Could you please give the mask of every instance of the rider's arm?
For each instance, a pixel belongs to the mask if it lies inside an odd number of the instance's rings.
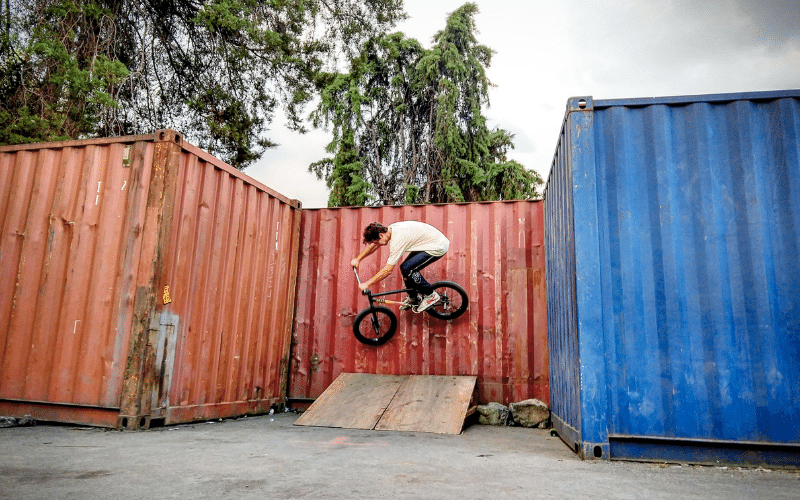
[[[391,275],[395,266],[395,265],[387,263],[377,274],[365,282],[361,283],[360,289],[365,290],[372,286],[373,284],[377,283],[382,280]]]
[[[375,252],[380,246],[375,243],[370,243],[359,255],[351,260],[351,266],[358,268],[359,264],[360,264],[361,260]]]

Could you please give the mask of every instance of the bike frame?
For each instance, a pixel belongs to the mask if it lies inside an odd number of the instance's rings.
[[[403,306],[405,303],[379,298],[389,295],[400,293],[415,293],[413,289],[406,288],[402,289],[386,291],[373,294],[369,289],[362,290],[362,294],[367,296],[370,305],[358,313],[353,321],[353,332],[356,338],[362,343],[373,346],[382,345],[392,338],[397,328],[397,315],[389,308],[376,305],[376,304],[397,304]],[[468,307],[469,302],[466,292],[460,285],[449,281],[440,281],[432,284],[442,289],[442,300],[438,302],[442,304],[443,310],[431,307],[423,309],[436,319],[448,320],[458,318]],[[362,284],[356,267],[353,267],[358,283]],[[456,307],[451,304],[450,293],[454,297],[458,296],[455,300]],[[401,306],[401,310],[407,308]],[[414,312],[422,312],[415,309]]]
[[[367,297],[372,308],[374,303],[401,305],[404,303],[400,301],[381,299],[376,298],[400,293],[408,293],[416,291],[412,289],[401,289],[388,291],[377,293],[373,293],[368,289],[362,291],[362,294],[367,296]],[[359,286],[361,283],[356,267],[352,267],[356,276]]]

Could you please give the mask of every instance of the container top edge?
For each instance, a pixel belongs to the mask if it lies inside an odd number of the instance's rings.
[[[100,146],[114,144],[131,144],[139,142],[173,142],[184,151],[194,155],[231,175],[239,178],[244,182],[251,185],[270,196],[296,209],[302,209],[302,204],[299,200],[291,199],[283,195],[254,179],[244,172],[233,167],[209,153],[190,143],[184,139],[183,135],[170,129],[162,129],[149,134],[61,141],[43,142],[0,146],[0,153],[14,153],[24,151],[49,150],[67,148],[80,148],[90,146]]]
[[[304,211],[333,210],[360,209],[364,209],[369,208],[374,209],[397,208],[416,208],[433,207],[475,205],[503,204],[518,203],[529,203],[542,202],[544,198],[528,198],[530,199],[510,200],[499,200],[487,201],[465,202],[439,203],[400,205],[363,206],[324,207],[317,207],[303,208]]]
[[[704,102],[726,102],[744,100],[768,100],[772,99],[800,97],[800,89],[789,89],[783,90],[748,92],[736,93],[707,94],[657,97],[612,99],[594,100],[594,108],[605,108],[617,106],[643,106],[665,104],[686,104]]]
[[[655,105],[680,105],[684,104],[744,101],[771,100],[785,98],[800,98],[800,89],[787,89],[783,90],[758,91],[734,93],[704,94],[692,95],[634,98],[608,99],[597,100],[588,95],[571,97],[567,100],[567,108],[562,123],[556,147],[556,153],[569,116],[574,112],[590,111],[615,107],[641,107]],[[555,153],[542,194],[542,199],[546,201],[553,172]],[[582,107],[577,105],[582,101],[586,104]]]
[[[82,147],[96,145],[102,145],[120,143],[132,143],[144,141],[154,141],[154,134],[149,134],[108,137],[102,138],[77,139],[72,140],[28,143],[5,145],[0,146],[0,152],[11,152],[42,149],[53,149],[73,147]]]

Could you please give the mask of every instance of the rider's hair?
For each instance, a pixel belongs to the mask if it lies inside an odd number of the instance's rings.
[[[368,225],[364,230],[363,236],[364,238],[363,242],[366,244],[380,240],[380,235],[387,232],[388,228],[377,222],[373,222]]]

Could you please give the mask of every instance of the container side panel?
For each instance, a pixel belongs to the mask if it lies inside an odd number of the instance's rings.
[[[94,156],[92,161],[97,167],[90,179],[86,205],[96,211],[92,216],[92,223],[96,225],[93,246],[90,250],[94,260],[91,271],[92,278],[87,289],[86,327],[82,340],[77,373],[81,374],[77,382],[76,392],[89,395],[89,401],[97,401],[113,406],[118,400],[118,393],[104,394],[103,389],[109,386],[109,380],[120,380],[115,374],[124,368],[119,360],[114,359],[114,347],[117,336],[125,331],[117,331],[114,316],[117,296],[115,292],[120,285],[121,274],[118,269],[124,247],[123,242],[128,235],[124,229],[124,218],[128,201],[127,187],[131,170],[123,167],[122,156],[123,145],[117,144],[110,147],[90,147]]]
[[[597,264],[600,259],[600,240],[603,234],[597,213],[597,170],[595,158],[594,123],[591,100],[571,99],[569,106],[570,111],[566,122],[571,172],[572,199],[581,201],[573,205],[575,264],[576,321],[578,334],[578,358],[580,382],[581,428],[583,456],[588,449],[592,455],[607,453],[608,430],[608,386],[606,378],[606,346],[609,342],[603,328],[602,291],[601,287],[602,273]],[[580,103],[586,101],[586,106],[583,110]]]
[[[29,261],[25,251],[30,242],[47,229],[46,220],[28,220],[31,207],[28,201],[37,197],[40,204],[47,205],[47,200],[36,195],[45,190],[40,189],[45,173],[36,174],[44,156],[38,152],[16,153],[16,162],[6,164],[7,168],[13,169],[12,183],[6,207],[2,246],[0,250],[0,261],[3,271],[3,295],[5,300],[3,328],[4,342],[4,354],[2,368],[2,397],[20,399],[24,398],[26,378],[26,365],[32,345],[32,333],[26,328],[26,324],[35,318],[35,303],[30,302],[32,296],[35,301],[39,269],[33,269],[34,263]],[[32,239],[26,237],[30,232]]]
[[[507,403],[535,397],[549,403],[549,378],[546,345],[546,297],[544,287],[543,211],[540,202],[526,202],[305,210],[303,216],[292,361],[288,397],[301,399],[318,397],[341,372],[389,374],[472,375],[478,376],[478,399],[483,402],[497,401]],[[427,315],[398,310],[396,305],[386,305],[398,315],[397,332],[392,340],[378,348],[363,345],[355,339],[351,329],[355,315],[368,304],[360,293],[349,261],[361,252],[363,227],[374,221],[387,225],[402,220],[420,220],[439,228],[451,241],[449,253],[422,272],[429,282],[448,280],[461,284],[469,294],[470,304],[465,314],[454,321],[444,322]],[[362,280],[370,278],[385,265],[389,249],[383,248],[362,262],[359,273]],[[372,291],[386,291],[404,288],[399,269]],[[400,295],[385,297],[391,300],[404,300]]]
[[[772,443],[800,443],[800,310],[800,268],[797,257],[800,246],[800,190],[796,181],[800,174],[800,99],[787,97],[775,99],[651,105],[640,107],[613,106],[594,111],[600,227],[603,321],[606,338],[611,434]],[[551,310],[551,337],[555,327]]]
[[[9,331],[9,323],[14,299],[15,276],[18,270],[20,245],[16,230],[19,223],[19,210],[14,211],[15,203],[12,202],[18,194],[24,181],[20,182],[18,175],[30,175],[30,169],[19,168],[18,164],[23,161],[24,154],[0,153],[0,232],[0,279],[0,284],[3,288],[0,294],[0,331]],[[0,359],[4,359],[5,348],[9,337],[4,337],[0,345]]]
[[[299,206],[188,144],[183,147],[180,134],[166,131],[149,136],[0,148],[0,400],[15,412],[34,407],[44,417],[60,414],[59,420],[97,424],[101,421],[88,415],[121,415],[116,425],[137,428],[159,418],[168,423],[262,412],[285,398],[290,333],[292,324],[299,232]]]
[[[130,188],[134,174],[122,157],[134,145],[120,141],[97,144],[70,143],[69,147],[55,147],[45,144],[17,151],[7,147],[0,156],[2,184],[2,240],[0,244],[0,331],[0,399],[114,408],[119,406],[121,376],[126,358],[125,343],[131,324],[117,322],[120,303],[127,294],[123,289],[125,270],[121,267],[128,237],[125,219],[131,199]]]
[[[297,251],[298,236],[294,234],[294,219],[297,209],[251,183],[247,177],[225,169],[185,149],[183,154],[172,234],[163,284],[169,286],[171,302],[162,306],[160,315],[175,318],[177,333],[172,346],[174,363],[169,370],[159,370],[160,383],[169,387],[169,395],[153,409],[154,414],[163,413],[168,423],[265,411],[285,398],[284,375],[293,312],[295,279],[293,252]]]
[[[556,417],[555,421],[570,427],[575,435],[580,429],[580,381],[578,369],[578,345],[575,258],[572,167],[569,147],[569,130],[565,125],[562,129],[551,169],[544,205],[546,260],[547,320],[550,377],[551,411]],[[562,435],[566,435],[565,429],[559,429]]]
[[[308,217],[313,212],[304,210],[301,229],[299,255],[300,264],[298,268],[296,304],[293,333],[290,366],[290,382],[288,396],[293,397],[310,394],[310,389],[312,370],[316,370],[316,364],[312,364],[311,354],[315,346],[310,345],[314,338],[312,329],[316,306],[316,301],[312,299],[317,288],[317,266],[319,242],[318,236],[321,217]],[[352,212],[342,210],[341,216]],[[334,321],[339,320],[334,316]]]
[[[255,307],[238,310],[236,316],[236,328],[237,334],[236,341],[233,347],[233,363],[227,389],[227,400],[242,401],[252,398],[251,389],[252,378],[247,376],[248,367],[255,356],[255,349],[251,348],[252,328],[252,312]],[[237,262],[252,262],[253,270],[259,266],[256,257],[257,248],[255,242],[257,232],[258,210],[257,212],[258,198],[253,196],[255,188],[242,184],[243,191],[242,198],[243,204],[240,225],[240,239],[242,243],[237,250]],[[254,287],[255,271],[242,276],[240,268],[237,280],[239,286],[235,293],[236,303],[254,300]]]

